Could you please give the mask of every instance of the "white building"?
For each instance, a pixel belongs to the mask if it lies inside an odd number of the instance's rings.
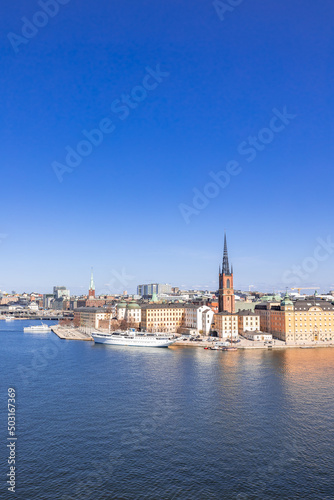
[[[120,302],[116,307],[117,313],[117,320],[124,320],[132,324],[139,326],[141,319],[141,309],[139,305],[134,301],[127,302],[129,303],[124,302]]]
[[[183,326],[184,328],[194,330],[198,333],[205,335],[208,335],[210,332],[214,314],[212,310],[207,306],[201,306],[194,304],[185,304],[185,312]]]
[[[238,328],[239,334],[242,334],[243,332],[258,331],[260,330],[260,315],[250,310],[244,310],[238,312]]]
[[[272,334],[265,333],[257,331],[258,332],[252,331],[247,331],[243,333],[243,336],[249,340],[256,341],[271,341],[272,339]]]
[[[117,320],[124,320],[125,316],[126,309],[127,305],[126,302],[119,302],[116,306],[116,312]]]
[[[38,311],[39,308],[37,303],[36,302],[32,302],[28,305],[28,309],[32,311]]]

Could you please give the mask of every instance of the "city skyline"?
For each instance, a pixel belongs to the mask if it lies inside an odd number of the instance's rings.
[[[6,216],[0,222],[0,257],[4,264],[0,278],[0,289],[38,289],[46,291],[55,283],[64,283],[72,290],[86,289],[87,268],[94,266],[97,290],[104,290],[116,274],[133,276],[133,290],[138,283],[157,281],[192,288],[216,288],[224,227],[227,232],[236,273],[235,288],[279,289],[300,285],[330,288],[333,257],[331,252],[310,264],[320,240],[332,238],[329,202],[332,182],[332,79],[331,15],[333,4],[326,0],[319,6],[310,1],[270,5],[243,2],[223,16],[210,2],[183,2],[176,7],[168,4],[157,6],[152,0],[137,6],[127,1],[115,6],[105,1],[96,6],[60,1],[57,13],[21,43],[12,41],[28,31],[22,17],[32,22],[42,7],[21,1],[7,6],[0,27],[5,43],[1,49],[4,70],[1,131],[5,140],[2,161],[2,202]],[[291,274],[292,266],[300,266],[304,278]],[[303,270],[304,260],[308,261],[311,272]],[[55,172],[55,162],[66,169]],[[152,28],[147,37],[147,20]]]
[[[293,291],[293,289],[310,290],[314,287],[317,293],[326,292],[334,287],[333,283],[326,286],[326,284],[316,284],[311,281],[302,283],[302,279],[315,276],[315,272],[320,268],[322,264],[330,258],[332,253],[331,240],[318,239],[313,255],[311,255],[303,260],[298,265],[294,264],[284,271],[283,278],[285,281],[275,285],[263,283],[255,284],[257,280],[253,280],[254,284],[238,285],[233,288],[244,291],[277,292]],[[125,268],[119,270],[113,269],[109,274],[109,280],[100,286],[98,280],[96,295],[122,295],[125,290],[131,295],[136,294],[139,284],[135,275],[129,274]],[[163,283],[186,290],[204,290],[218,292],[219,288],[219,277],[210,283],[204,285],[200,283],[190,285],[173,283],[169,280],[144,280],[145,283]],[[95,294],[95,273],[91,266],[89,285],[69,286],[67,282],[61,283],[73,292],[72,295],[86,295]],[[230,266],[233,278],[233,263],[229,265],[229,260],[227,247],[226,232],[224,234],[224,248],[221,255],[219,266],[219,276],[225,265],[227,270]],[[51,288],[41,290],[37,288],[28,288],[24,290],[19,287],[9,287],[7,291],[0,283],[0,290],[8,292],[8,290],[18,289],[20,293],[26,292],[29,293],[36,292],[49,293]],[[242,279],[237,276],[237,283],[242,283]],[[58,287],[61,282],[57,282]],[[52,287],[55,286],[53,282]]]

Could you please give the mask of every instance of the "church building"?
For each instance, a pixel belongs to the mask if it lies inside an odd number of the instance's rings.
[[[235,313],[235,300],[233,284],[233,265],[230,269],[227,246],[226,235],[225,233],[224,238],[224,251],[223,255],[222,270],[219,266],[219,312]]]

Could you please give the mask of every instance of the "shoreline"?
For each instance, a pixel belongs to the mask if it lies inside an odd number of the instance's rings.
[[[278,349],[303,348],[309,349],[322,348],[334,348],[334,343],[320,343],[312,344],[308,343],[296,344],[287,344],[283,341],[275,340],[275,344],[268,346],[268,344],[264,345],[262,341],[257,345],[252,345],[254,341],[249,341],[244,339],[236,346],[238,350],[251,350],[258,349],[270,351]],[[57,325],[51,327],[51,331],[61,339],[64,340],[70,340],[93,341],[93,339],[89,334],[82,331],[77,328],[69,328]],[[170,347],[190,347],[199,348],[212,347],[216,341],[198,341],[178,340]]]
[[[255,350],[253,349],[271,350],[293,348],[304,348],[308,349],[321,348],[334,348],[334,343],[333,345],[329,344],[318,344],[314,345],[306,344],[292,344],[287,345],[273,345],[270,347],[262,345],[242,345],[236,346],[238,350]],[[198,348],[212,347],[213,344],[210,342],[186,342],[180,341],[173,344],[174,346],[183,347],[181,346],[190,347],[194,347]]]

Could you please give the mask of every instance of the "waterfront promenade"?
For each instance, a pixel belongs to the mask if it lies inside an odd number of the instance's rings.
[[[76,328],[69,328],[56,325],[51,328],[52,332],[56,334],[60,339],[69,340],[74,340],[91,341],[93,340],[91,336],[89,334],[82,331]]]
[[[304,341],[298,342],[289,342],[287,343],[281,340],[275,339],[271,343],[267,343],[260,341],[253,341],[240,337],[240,342],[232,345],[236,346],[239,349],[266,349],[264,350],[272,349],[303,348],[334,347],[334,341],[322,342],[323,341],[305,342]],[[51,329],[60,339],[71,340],[94,341],[89,331],[83,331],[77,328],[71,328],[57,325],[52,327]],[[205,337],[199,341],[185,339],[181,337],[173,346],[180,347],[198,347],[196,348],[212,347],[217,342],[221,342],[222,339]]]
[[[253,341],[240,337],[240,342],[233,344],[235,346],[239,349],[275,349],[298,348],[334,347],[334,341],[322,342],[323,341],[311,342],[286,342],[281,340],[275,339],[271,343],[267,343],[262,341]],[[174,344],[176,346],[205,347],[212,347],[216,341],[217,342],[226,341],[226,339],[220,339],[216,338],[212,341],[205,337],[205,340],[199,341],[195,341],[185,340],[181,339]]]

